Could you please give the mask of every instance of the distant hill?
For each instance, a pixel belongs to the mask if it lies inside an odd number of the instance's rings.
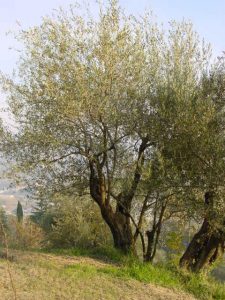
[[[32,209],[32,202],[27,199],[27,192],[26,187],[22,186],[12,186],[8,180],[0,180],[0,206],[1,206],[5,209],[8,214],[14,214],[17,206],[17,202],[20,201],[23,207],[25,215],[26,214],[30,214]]]

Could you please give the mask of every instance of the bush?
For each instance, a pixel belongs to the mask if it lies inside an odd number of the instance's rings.
[[[80,198],[76,199],[69,197],[63,196],[59,196],[54,199],[54,206],[52,207],[53,213],[52,211],[53,218],[51,226],[46,231],[46,236],[47,244],[51,247],[57,248],[58,247],[64,247],[64,248],[81,246],[79,247],[92,247],[108,245],[111,243],[111,236],[108,228],[104,222],[101,216],[98,208],[93,201],[89,201],[91,200],[86,198]],[[46,215],[52,214],[49,210]],[[44,214],[42,218],[45,218]]]
[[[24,218],[23,222],[18,222],[16,218],[14,216],[9,219],[9,225],[8,223],[9,228],[7,237],[8,239],[8,243],[9,247],[21,249],[25,249],[38,248],[42,247],[42,245],[44,237],[42,229],[28,218]]]

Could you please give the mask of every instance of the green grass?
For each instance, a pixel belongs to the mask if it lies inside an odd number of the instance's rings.
[[[118,263],[122,264],[126,264],[128,261],[135,260],[135,259],[129,256],[124,255],[123,253],[111,247],[101,247],[89,248],[75,247],[77,248],[64,249],[60,248],[54,249],[42,249],[41,252],[48,253],[52,253],[58,255],[63,255],[81,257],[90,257],[96,259],[102,260],[106,262]]]
[[[107,248],[84,249],[80,248],[68,249],[57,249],[41,251],[27,251],[9,250],[15,259],[10,262],[10,268],[20,297],[19,299],[80,299],[84,300],[102,299],[107,300],[124,299],[126,300],[131,299],[140,300],[140,292],[142,300],[153,299],[191,299],[182,293],[185,292],[193,295],[198,299],[207,300],[214,299],[221,300],[225,299],[225,286],[205,274],[197,275],[182,271],[177,267],[175,263],[165,264],[157,264],[153,265],[140,263],[136,258],[132,257],[126,256],[112,248],[106,247]],[[1,258],[0,279],[0,288],[1,299],[12,299],[12,292],[9,288],[9,280],[6,261]],[[163,287],[169,288],[166,291]]]
[[[27,251],[9,250],[14,255],[15,259],[9,263],[12,277],[18,300],[43,299],[53,300],[57,299],[72,300],[70,299],[85,300],[92,300],[96,299],[113,300],[117,299],[130,300],[147,300],[151,299],[160,300],[177,300],[181,299],[190,300],[189,296],[185,295],[179,291],[175,291],[163,288],[159,286],[142,284],[142,282],[127,277],[122,273],[116,273],[122,266],[110,264],[94,259],[81,257],[76,257],[38,253]],[[11,299],[15,299],[8,271],[8,265],[5,259],[0,259],[1,268],[0,269],[0,295],[2,300]]]
[[[204,274],[191,274],[188,272],[183,271],[173,264],[164,265],[160,264],[154,265],[141,263],[134,258],[125,256],[121,253],[114,249],[106,247],[108,248],[82,249],[83,248],[66,249],[54,249],[49,252],[59,255],[80,256],[96,258],[108,262],[117,263],[98,269],[94,266],[87,266],[77,265],[68,267],[67,272],[73,273],[74,270],[78,269],[83,271],[85,275],[96,273],[102,273],[107,274],[116,278],[130,279],[134,279],[144,283],[153,283],[160,286],[181,290],[193,294],[198,299],[206,300],[214,299],[221,300],[225,299],[225,285],[216,281],[215,279],[208,275]]]

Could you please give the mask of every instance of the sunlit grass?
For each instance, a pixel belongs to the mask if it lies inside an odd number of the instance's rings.
[[[110,247],[89,249],[76,248],[72,249],[57,249],[34,252],[18,251],[14,250],[10,251],[16,260],[10,262],[13,279],[21,299],[93,299],[130,299],[131,294],[134,300],[144,299],[158,299],[173,299],[173,292],[176,299],[192,299],[188,296],[184,295],[185,292],[191,294],[197,299],[207,300],[214,299],[221,300],[225,299],[225,286],[205,274],[197,275],[182,271],[174,263],[166,264],[143,264],[134,257],[126,256]],[[7,280],[7,265],[5,259],[0,259],[0,285],[1,299],[9,299],[12,294],[10,290],[9,277]],[[139,293],[143,293],[146,289],[145,295],[141,294],[141,299]],[[167,297],[167,292],[172,294]]]
[[[90,266],[70,266],[69,269],[70,274],[75,269],[79,268],[88,274],[93,272],[104,273],[118,278],[133,279],[146,283],[153,283],[161,286],[185,291],[191,293],[198,299],[206,300],[215,299],[221,300],[225,298],[225,285],[217,281],[209,275],[203,274],[191,274],[188,272],[180,270],[175,264],[160,264],[154,265],[141,263],[136,259],[132,257],[126,256],[114,249],[109,247],[104,248],[86,249],[79,248],[69,249],[55,249],[50,252],[60,255],[85,256],[93,257],[107,261],[116,263],[116,265],[112,265],[96,270],[96,267]]]

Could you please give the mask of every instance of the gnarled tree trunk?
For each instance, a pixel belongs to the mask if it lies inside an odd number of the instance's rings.
[[[100,208],[101,214],[104,220],[109,227],[112,234],[113,239],[114,243],[114,247],[120,250],[125,253],[131,253],[135,254],[135,247],[134,238],[132,232],[131,220],[129,215],[130,209],[130,205],[128,205],[126,201],[121,201],[124,199],[119,199],[123,205],[117,203],[116,210],[113,210],[106,193],[106,186],[104,182],[104,177],[96,176],[96,172],[93,166],[91,164],[90,188],[90,192],[93,199],[97,203]]]
[[[113,195],[113,197],[116,201],[116,209],[114,209],[110,203],[110,198],[113,194],[111,190],[111,178],[108,171],[104,173],[104,170],[108,168],[107,159],[107,149],[101,153],[102,157],[101,163],[98,155],[93,156],[89,161],[90,171],[90,193],[93,199],[98,205],[100,208],[101,213],[104,220],[110,228],[113,238],[115,248],[119,249],[125,253],[131,253],[136,254],[135,247],[135,240],[132,231],[131,220],[133,220],[130,214],[132,201],[141,178],[141,174],[144,161],[144,152],[148,146],[148,137],[142,139],[139,149],[131,187],[125,192],[124,191],[118,195]]]
[[[125,253],[131,253],[135,254],[135,249],[134,240],[132,232],[131,221],[129,216],[127,215],[122,211],[120,211],[120,208],[118,204],[115,212],[114,213],[111,207],[112,206],[106,207],[101,207],[101,213],[103,218],[108,225],[111,231],[113,238],[114,243],[114,247],[124,252]]]
[[[196,272],[208,267],[211,264],[216,261],[216,260],[224,251],[225,233],[218,229],[212,226],[207,216],[206,216],[200,229],[194,236],[192,240],[180,260],[180,267],[185,268],[191,271]],[[205,195],[205,204],[209,209],[212,204],[213,200],[213,193],[208,191]]]

